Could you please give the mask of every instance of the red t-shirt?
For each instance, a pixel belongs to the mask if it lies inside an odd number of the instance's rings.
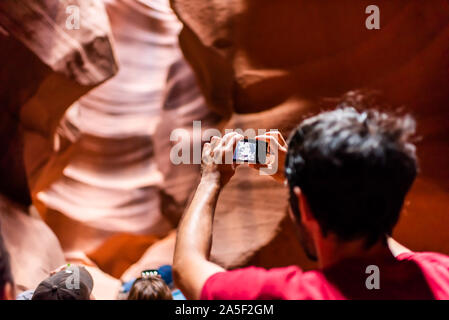
[[[378,299],[449,299],[449,257],[441,254],[430,253],[404,253],[395,258],[391,256],[373,261],[353,260],[348,260],[329,269],[309,271],[305,272],[295,266],[268,270],[261,268],[252,267],[214,274],[206,282],[202,290],[201,299],[208,300],[257,300],[282,299],[291,300]],[[366,280],[373,273],[366,270],[369,265],[378,265],[380,288],[368,290]]]

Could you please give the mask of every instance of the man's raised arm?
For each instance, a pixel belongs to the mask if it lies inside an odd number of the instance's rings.
[[[184,214],[178,227],[177,237],[173,263],[174,279],[176,284],[188,299],[200,299],[201,291],[208,278],[216,273],[225,271],[222,267],[209,261],[209,257],[212,243],[212,227],[216,205],[220,191],[233,175],[235,171],[235,165],[225,163],[226,154],[232,154],[236,144],[236,142],[244,137],[236,133],[231,133],[226,135],[221,139],[217,137],[213,137],[210,143],[206,143],[203,148],[203,156],[202,177],[189,208]]]

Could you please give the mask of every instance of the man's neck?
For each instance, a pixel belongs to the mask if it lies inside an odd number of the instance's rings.
[[[317,239],[317,248],[319,269],[323,269],[328,268],[348,259],[381,259],[387,257],[393,257],[391,252],[385,242],[386,241],[381,240],[369,248],[366,248],[366,240],[358,240],[346,242],[339,241],[333,236],[329,236],[325,238]]]

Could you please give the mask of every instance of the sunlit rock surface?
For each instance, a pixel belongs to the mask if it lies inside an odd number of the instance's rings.
[[[58,236],[65,251],[83,251],[105,270],[118,277],[129,265],[137,260],[149,246],[175,228],[198,176],[199,165],[174,166],[170,160],[171,146],[177,143],[169,141],[172,130],[182,128],[192,132],[192,120],[204,120],[203,126],[211,125],[216,119],[206,107],[196,84],[192,71],[183,60],[178,44],[178,34],[181,26],[166,1],[129,1],[106,1],[106,8],[111,23],[120,70],[117,76],[92,91],[74,104],[67,113],[58,130],[62,143],[68,142],[74,150],[61,178],[37,195],[44,218]],[[171,264],[172,252],[167,251],[165,256]]]
[[[165,84],[169,67],[181,54],[177,46],[177,36],[180,26],[170,9],[163,1],[105,1],[108,16],[111,23],[117,57],[120,67],[118,74],[112,79],[90,92],[71,107],[58,131],[61,135],[61,140],[70,140],[71,135],[76,137],[71,143],[74,152],[60,179],[38,194],[37,198],[42,204],[45,220],[56,233],[65,251],[81,251],[95,254],[95,250],[111,237],[123,234],[162,236],[174,227],[160,213],[159,186],[164,180],[154,159],[155,151],[154,135],[156,127],[161,120],[160,114],[164,97]],[[148,245],[155,241],[149,240]]]

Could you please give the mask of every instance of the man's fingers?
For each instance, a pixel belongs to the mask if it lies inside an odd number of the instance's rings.
[[[221,164],[224,162],[222,161],[223,155],[223,148],[222,141],[220,141],[220,144],[215,147],[213,151],[213,157],[215,164]]]
[[[284,147],[287,147],[287,144],[284,138],[280,132],[276,130],[277,131],[270,131],[266,133],[266,135],[275,137],[280,145]]]
[[[216,136],[213,136],[211,139],[210,143],[211,147],[211,149],[213,152],[215,148],[220,144],[222,139]]]
[[[212,155],[216,164],[233,164],[233,152],[238,140],[243,139],[243,136],[235,132],[227,133],[223,138],[214,137],[211,139]]]
[[[211,152],[212,150],[211,145],[210,143],[206,143],[203,145],[202,162],[208,164],[209,164],[212,159]]]
[[[236,134],[237,135],[233,135],[228,139],[227,140],[226,144],[223,148],[224,154],[223,153],[224,159],[224,163],[227,164],[233,164],[234,161],[233,160],[234,151],[238,140],[240,140],[240,135]]]
[[[257,136],[255,140],[264,141],[268,143],[269,143],[271,149],[272,147],[281,148],[282,148],[282,146],[275,137],[268,135],[264,134],[266,135]]]
[[[280,150],[282,152],[286,152],[288,147],[285,141],[280,133],[276,131],[270,131],[272,132],[268,132],[264,135],[263,135],[256,137],[257,140],[266,141],[269,145],[269,150],[268,150],[270,154],[276,153]]]
[[[210,146],[211,148],[210,153],[210,157],[213,158],[214,163],[220,163],[221,156],[220,147],[222,144],[222,140],[220,137],[214,136],[213,136],[210,141]]]
[[[227,151],[230,150],[234,150],[236,146],[238,141],[243,139],[245,138],[241,135],[236,133],[236,134],[229,137],[225,142],[226,143],[225,148]]]
[[[203,146],[203,155],[208,154],[211,152],[211,144],[209,143],[205,143]]]
[[[264,141],[270,144],[270,147],[274,147],[286,149],[287,148],[287,144],[281,133],[278,131],[269,131],[262,135],[256,137],[256,140]]]
[[[244,137],[240,134],[236,132],[232,132],[227,134],[222,139],[225,145],[229,145],[228,144],[231,140],[236,141],[235,139],[239,138],[239,139]]]

